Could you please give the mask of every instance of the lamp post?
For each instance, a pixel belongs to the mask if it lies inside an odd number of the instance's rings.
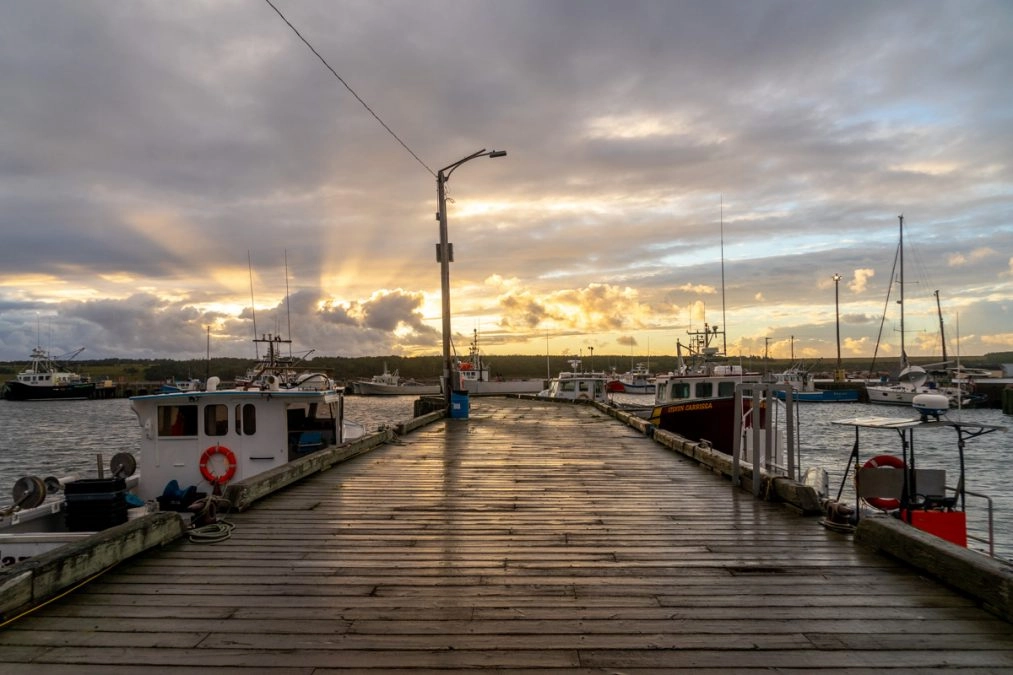
[[[839,318],[839,282],[842,276],[838,273],[834,273],[833,278],[835,285],[835,312],[836,334],[837,359],[834,379],[836,383],[844,380],[841,365],[840,333]]]
[[[451,385],[452,365],[450,351],[451,334],[449,264],[452,259],[452,249],[448,239],[446,207],[446,191],[445,186],[454,170],[463,164],[478,157],[486,156],[493,158],[505,156],[507,151],[495,150],[489,151],[482,149],[439,170],[437,175],[438,207],[437,218],[439,222],[439,232],[440,240],[437,246],[437,259],[441,266],[442,326],[443,352],[443,387],[446,411],[450,412],[451,398]]]

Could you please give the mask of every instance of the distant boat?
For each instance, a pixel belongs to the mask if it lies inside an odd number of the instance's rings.
[[[580,401],[595,401],[603,403],[607,402],[606,389],[607,378],[603,372],[587,372],[580,370],[581,364],[580,359],[571,359],[570,363],[572,370],[560,372],[558,377],[550,379],[548,387],[539,393],[537,397],[561,400]]]
[[[644,363],[638,363],[629,371],[620,375],[616,378],[608,382],[608,391],[632,394],[653,394],[655,391],[656,382],[654,377],[650,373],[647,367]]]
[[[937,394],[945,396],[953,408],[961,407],[968,404],[971,400],[959,386],[940,386],[929,380],[929,375],[923,367],[909,364],[905,346],[904,284],[903,214],[899,218],[899,241],[897,255],[899,263],[898,287],[899,291],[900,321],[899,327],[900,337],[900,371],[896,382],[866,386],[870,404],[896,405],[908,407],[912,406],[916,396],[923,394]]]
[[[441,393],[441,386],[437,384],[424,384],[411,379],[403,380],[399,375],[398,371],[389,372],[385,362],[383,374],[375,375],[369,380],[360,380],[352,383],[352,392],[361,395],[425,395]]]
[[[855,389],[816,389],[812,373],[801,363],[799,363],[779,374],[775,384],[792,387],[792,398],[797,401],[804,402],[859,402],[859,391]],[[775,396],[781,400],[787,398],[784,390],[775,390]]]
[[[200,391],[204,385],[199,379],[177,380],[171,378],[163,383],[160,390],[163,393],[187,392]]]
[[[544,389],[546,383],[541,379],[518,379],[490,378],[490,366],[484,359],[478,347],[478,335],[476,329],[471,343],[467,360],[457,360],[453,375],[455,379],[454,390],[459,391],[466,391],[471,395],[477,395],[536,394]]]
[[[70,370],[56,359],[70,360],[83,351],[84,347],[55,359],[45,350],[38,346],[32,350],[30,366],[17,375],[17,379],[6,382],[3,391],[3,397],[8,400],[15,401],[86,399],[94,397],[96,385],[88,378]]]

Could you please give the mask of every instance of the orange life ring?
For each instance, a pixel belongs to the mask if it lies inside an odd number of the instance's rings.
[[[202,455],[199,464],[201,475],[212,484],[225,484],[234,476],[237,468],[237,462],[235,454],[227,447],[219,445],[215,445],[207,448]],[[210,458],[217,454],[221,454],[226,459],[226,468],[224,473],[220,476],[213,473],[208,465]]]
[[[863,464],[863,468],[881,468],[906,469],[906,464],[902,459],[891,455],[878,455],[869,459]],[[900,500],[891,498],[865,497],[865,501],[874,507],[886,511],[894,510],[900,507]]]

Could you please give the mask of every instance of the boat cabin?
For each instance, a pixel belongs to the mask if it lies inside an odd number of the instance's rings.
[[[667,404],[686,400],[734,397],[738,383],[758,381],[758,375],[746,373],[740,365],[718,365],[711,368],[704,374],[673,374],[658,376],[655,385],[655,400],[657,404]]]

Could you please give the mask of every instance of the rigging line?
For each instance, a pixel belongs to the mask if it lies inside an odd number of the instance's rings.
[[[399,144],[422,166],[435,177],[436,173],[412,150],[347,83],[311,44],[295,27],[270,0],[264,0],[317,57],[323,64]]]

